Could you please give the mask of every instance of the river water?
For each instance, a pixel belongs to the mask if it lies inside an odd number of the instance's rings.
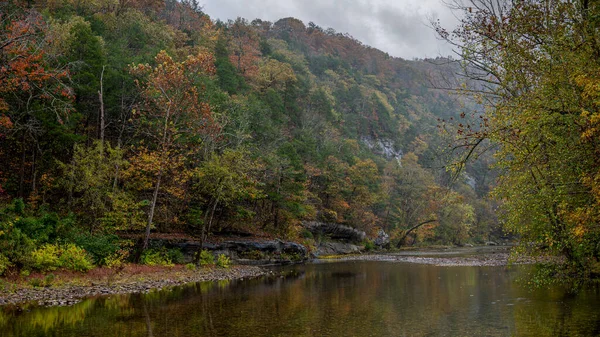
[[[600,289],[594,288],[572,295],[557,288],[533,292],[515,282],[526,267],[439,267],[430,265],[369,261],[353,261],[310,264],[286,268],[283,276],[273,276],[250,280],[213,282],[203,283],[146,294],[112,296],[89,299],[69,307],[35,308],[23,311],[6,308],[0,311],[0,336],[298,336],[592,336],[600,336]]]

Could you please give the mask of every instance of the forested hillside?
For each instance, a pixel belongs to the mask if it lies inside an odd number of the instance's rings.
[[[153,0],[52,0],[44,1],[12,1],[0,3],[0,189],[3,206],[0,231],[0,273],[10,266],[23,267],[42,249],[67,245],[85,249],[99,265],[127,256],[116,234],[140,234],[140,248],[146,248],[149,233],[183,233],[205,240],[215,233],[241,232],[306,241],[301,222],[314,220],[347,225],[365,231],[371,239],[382,228],[401,244],[450,244],[481,243],[501,236],[494,213],[495,204],[486,197],[497,176],[488,168],[492,161],[491,151],[480,154],[481,160],[455,175],[452,164],[471,147],[460,141],[464,129],[479,128],[488,122],[473,112],[475,105],[435,86],[455,70],[445,59],[405,61],[364,45],[347,35],[288,17],[273,23],[259,20],[212,21],[195,1]]]

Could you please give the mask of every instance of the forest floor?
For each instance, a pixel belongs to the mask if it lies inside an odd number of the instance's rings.
[[[84,298],[98,296],[116,294],[146,293],[156,290],[196,282],[255,278],[272,272],[256,266],[242,266],[238,265],[227,268],[208,267],[191,270],[182,265],[176,265],[172,267],[136,265],[130,264],[121,269],[97,268],[85,273],[77,273],[65,271],[56,271],[51,274],[32,274],[28,276],[9,277],[0,279],[0,305],[16,305],[20,306],[28,304],[49,306],[62,305],[72,305]]]

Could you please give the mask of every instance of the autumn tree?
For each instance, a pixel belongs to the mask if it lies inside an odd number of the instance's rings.
[[[229,22],[228,27],[231,37],[230,46],[231,53],[230,58],[231,62],[243,76],[247,77],[254,76],[258,68],[258,63],[260,55],[259,39],[254,31],[245,19],[239,18],[234,21]]]
[[[168,177],[177,185],[190,178],[191,173],[183,162],[198,160],[196,154],[202,145],[200,136],[213,133],[217,127],[212,121],[212,114],[208,104],[199,100],[198,81],[200,77],[214,75],[214,61],[212,56],[206,53],[190,56],[182,62],[175,61],[163,50],[155,58],[156,66],[141,64],[132,67],[131,72],[140,77],[137,83],[143,99],[138,108],[136,114],[140,134],[146,141],[140,144],[140,149],[134,156],[138,158],[132,160],[132,167],[139,165],[152,180],[152,195],[149,208],[144,240],[143,249],[147,249],[155,211],[164,178]],[[175,197],[182,198],[180,189],[166,189]]]
[[[523,253],[560,255],[568,261],[560,271],[565,276],[553,280],[574,280],[578,282],[589,277],[598,266],[600,234],[598,223],[598,204],[594,192],[594,177],[598,171],[598,147],[596,141],[589,141],[594,128],[596,81],[600,58],[599,37],[597,27],[600,8],[596,2],[584,1],[538,1],[500,2],[488,0],[454,1],[453,6],[462,11],[463,18],[460,27],[451,33],[437,25],[438,33],[459,48],[471,86],[466,87],[468,91],[477,93],[476,98],[486,105],[486,117],[490,125],[479,130],[465,127],[465,134],[471,136],[473,147],[486,137],[500,146],[497,158],[504,173],[495,194],[503,201],[504,219],[507,228],[520,236],[522,244],[520,248]]]
[[[56,146],[61,147],[57,140],[44,138],[49,132],[62,135],[69,133],[65,126],[72,108],[73,91],[64,83],[69,75],[67,70],[47,54],[50,39],[47,35],[47,25],[41,15],[34,10],[24,11],[17,10],[0,13],[0,87],[0,133],[6,134],[2,144],[5,149],[4,155],[16,155],[4,161],[9,166],[13,166],[13,188],[20,197],[27,197],[30,191],[35,193],[39,186],[39,174],[47,163],[42,155],[50,156],[57,155]],[[25,187],[28,180],[29,188]],[[7,129],[11,130],[9,135]]]

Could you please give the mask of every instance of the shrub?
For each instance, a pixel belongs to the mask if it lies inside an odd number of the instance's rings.
[[[231,265],[231,261],[228,257],[223,254],[220,254],[217,259],[216,264],[218,267],[223,268],[229,268]]]
[[[52,271],[57,269],[60,265],[59,259],[60,251],[59,246],[52,244],[46,244],[41,247],[35,250],[31,253],[30,260],[31,267],[38,270],[43,271]]]
[[[148,249],[142,254],[140,262],[143,264],[151,266],[159,265],[162,266],[173,266],[172,262],[166,255],[164,251],[152,249]]]
[[[14,264],[20,267],[27,263],[30,256],[35,247],[33,241],[18,228],[14,226],[13,222],[9,221],[4,222],[0,220],[0,251],[8,259],[11,264]]]
[[[174,263],[177,264],[183,264],[185,261],[184,256],[180,249],[174,248],[176,249],[171,249],[167,251],[166,257]]]
[[[12,266],[11,262],[10,261],[7,257],[2,254],[0,254],[0,276],[3,275],[6,270]]]
[[[304,239],[313,239],[314,237],[312,233],[307,229],[303,229],[300,234],[300,237]]]
[[[24,214],[25,206],[25,204],[22,198],[19,198],[14,200],[12,206],[12,210],[15,214],[20,215],[20,216]]]
[[[126,260],[129,256],[129,251],[124,249],[121,249],[107,257],[102,261],[103,262],[101,263],[109,268],[119,268],[123,266]]]
[[[185,265],[185,268],[188,270],[192,271],[196,270],[196,265],[192,263],[189,263]]]
[[[41,278],[33,278],[29,280],[29,284],[33,287],[35,288],[42,287],[44,283]]]
[[[364,244],[364,249],[367,251],[371,251],[375,249],[375,245],[373,241],[369,240],[366,240]]]
[[[286,260],[294,262],[301,261],[304,259],[302,255],[302,254],[295,252],[293,253],[282,253],[281,252],[280,257],[282,260]]]
[[[200,265],[203,266],[211,265],[215,264],[215,262],[214,255],[210,252],[207,250],[203,250],[200,252],[199,261]]]
[[[320,212],[319,217],[320,220],[326,223],[336,223],[337,221],[338,216],[336,211],[328,209],[325,209]]]
[[[93,263],[87,252],[82,248],[78,247],[74,244],[69,244],[64,247],[60,255],[59,260],[59,266],[70,270],[84,272],[91,270],[93,267]]]
[[[54,274],[50,273],[51,274],[46,275],[44,279],[44,284],[46,287],[50,287],[54,281],[56,277]]]
[[[115,235],[94,235],[87,233],[72,233],[69,238],[78,246],[86,250],[92,257],[95,263],[99,265],[105,264],[106,259],[116,254],[121,248],[119,242],[119,238]]]
[[[46,213],[39,217],[30,217],[16,218],[14,221],[14,226],[27,236],[34,239],[39,244],[51,242],[55,241],[57,237],[57,230],[60,225],[61,218],[54,214]]]

